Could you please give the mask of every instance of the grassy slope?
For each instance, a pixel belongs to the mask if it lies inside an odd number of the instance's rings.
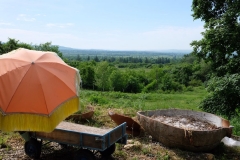
[[[142,110],[153,110],[158,109],[177,108],[186,109],[199,110],[197,106],[207,93],[204,88],[196,88],[194,91],[181,93],[171,93],[167,94],[159,93],[141,93],[135,94],[115,92],[99,92],[95,91],[83,90],[81,91],[80,96],[82,106],[84,106],[90,103],[94,103],[99,105],[103,108],[108,109],[106,108],[117,109],[122,109],[123,113],[135,115],[137,111]]]
[[[133,117],[136,116],[136,112],[140,110],[151,110],[169,108],[179,108],[184,109],[199,110],[197,107],[201,100],[206,96],[207,92],[202,88],[195,88],[194,91],[181,93],[171,93],[167,94],[159,93],[144,93],[134,94],[114,92],[101,92],[86,90],[81,90],[80,96],[82,109],[83,111],[88,104],[93,104],[95,108],[95,115],[92,121],[85,123],[85,125],[88,125],[100,127],[105,126],[110,127],[114,127],[115,125],[111,120],[107,114],[108,109],[112,109],[116,112],[128,115]],[[128,150],[124,149],[122,145],[117,144],[117,148],[113,155],[116,160],[136,160],[145,159],[147,160],[154,159],[158,160],[163,159],[167,160],[174,159],[190,159],[194,160],[197,159],[210,159],[213,154],[216,159],[224,160],[233,159],[240,159],[240,149],[231,148],[222,145],[213,151],[209,153],[196,153],[184,151],[177,149],[171,149],[161,145],[156,142],[149,142],[148,135],[145,135],[141,137],[133,137],[129,136],[129,140],[130,139],[141,142],[141,146]],[[17,138],[11,134],[7,133],[2,133],[0,130],[0,145],[5,145],[9,146],[10,151],[12,147],[10,142],[12,138]],[[41,156],[48,157],[52,155],[43,155]],[[0,154],[3,154],[1,150],[0,148]],[[65,154],[64,152],[61,154]]]
[[[177,108],[184,109],[199,110],[198,105],[201,101],[207,94],[206,90],[203,88],[195,88],[194,91],[190,91],[181,93],[171,93],[167,94],[159,93],[142,93],[134,94],[114,92],[101,92],[85,90],[81,90],[81,102],[82,106],[86,106],[87,104],[91,103],[95,105],[95,116],[94,121],[91,125],[97,126],[99,127],[103,125],[113,127],[114,125],[111,121],[107,114],[108,109],[114,110],[116,112],[134,117],[136,116],[136,112],[140,110],[153,110],[158,109]],[[139,137],[130,137],[129,138],[135,141],[140,141],[142,145],[140,148],[135,148],[131,150],[125,150],[120,144],[117,148],[113,156],[119,159],[135,160],[146,159],[154,159],[151,155],[155,157],[155,159],[178,159],[210,159],[213,155],[217,159],[236,159],[240,158],[240,148],[237,149],[221,145],[211,152],[209,153],[195,153],[184,151],[177,149],[170,149],[163,146],[149,143],[148,136],[137,138]]]

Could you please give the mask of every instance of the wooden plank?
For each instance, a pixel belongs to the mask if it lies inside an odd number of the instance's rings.
[[[103,136],[98,136],[83,134],[82,137],[82,146],[87,147],[101,149],[99,150],[103,149],[104,146],[102,146],[103,141],[99,140],[103,138]]]
[[[61,122],[56,128],[53,132],[49,133],[41,132],[35,132],[35,137],[38,138],[47,140],[55,142],[63,143],[71,145],[76,145],[81,147],[92,148],[100,150],[104,150],[105,149],[117,141],[118,139],[123,137],[122,132],[123,134],[123,127],[117,127],[113,129],[101,129],[99,128],[82,125],[68,122]],[[109,140],[110,137],[110,142]]]
[[[110,131],[112,129],[103,129],[89,126],[78,124],[73,123],[69,122],[64,122],[64,121],[62,122],[57,126],[55,130],[65,130],[77,132],[81,133],[85,133],[97,135],[103,135]]]
[[[36,132],[35,134],[37,138],[46,139],[51,141],[67,143],[68,144],[76,145],[80,145],[80,134],[76,132],[72,132],[61,130],[54,130],[54,131],[50,133],[40,132]]]
[[[86,147],[99,148],[101,149],[102,148],[102,144],[100,142],[96,142],[95,140],[95,136],[91,136],[92,133],[92,135],[101,136],[101,137],[105,134],[111,130],[109,129],[102,129],[94,127],[87,126],[79,124],[77,124],[69,122],[64,122],[64,121],[60,123],[53,132],[49,133],[41,132],[35,132],[35,136],[38,138],[42,139],[46,139],[50,141],[60,142],[68,144],[76,145],[81,146],[81,144]],[[82,141],[81,143],[80,141],[80,134],[83,134]]]
[[[115,143],[118,139],[123,137],[122,132],[122,127],[118,127],[120,128],[116,128],[113,132],[110,133],[110,144],[111,144]]]

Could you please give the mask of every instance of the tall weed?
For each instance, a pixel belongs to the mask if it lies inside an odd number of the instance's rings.
[[[239,136],[240,136],[240,116],[236,116],[230,120],[232,126],[234,126],[233,130],[233,134]]]

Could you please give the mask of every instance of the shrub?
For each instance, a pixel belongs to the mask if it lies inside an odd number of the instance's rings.
[[[240,74],[233,74],[231,75],[227,75],[223,77],[215,77],[211,79],[208,83],[208,85],[207,89],[209,93],[209,94],[201,103],[199,107],[205,111],[216,114],[225,115],[230,119],[235,116],[237,115],[237,110],[239,109],[240,105]]]
[[[102,97],[98,95],[91,95],[89,99],[90,102],[96,104],[100,104],[101,105],[109,103],[107,101],[107,100]]]
[[[231,121],[230,120],[232,126],[234,126],[233,131],[233,135],[235,135],[240,136],[240,116],[236,116],[232,118]]]
[[[203,81],[194,79],[190,81],[189,84],[191,86],[195,86],[193,87],[200,86],[202,85],[202,82]]]
[[[142,91],[148,93],[149,91],[156,90],[157,82],[157,80],[155,80],[153,81],[144,87]]]

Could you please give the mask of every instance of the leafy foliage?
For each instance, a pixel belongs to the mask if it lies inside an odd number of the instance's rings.
[[[231,121],[231,125],[234,126],[233,132],[233,136],[234,135],[240,136],[240,116],[236,116],[232,118]]]
[[[147,85],[143,88],[143,92],[149,92],[153,90],[156,90],[157,82],[157,80],[153,80],[152,82]]]
[[[33,49],[33,47],[29,44],[24,43],[20,42],[18,41],[20,40],[17,40],[9,38],[9,39],[6,43],[2,43],[0,40],[0,55],[6,53],[7,53],[13,50],[20,48]]]
[[[155,58],[150,57],[146,57],[145,53],[142,57],[125,56],[117,58],[112,57],[114,56],[105,57],[105,61],[101,61],[104,59],[104,55],[100,60],[95,54],[95,60],[89,58],[87,61],[79,55],[74,59],[67,59],[66,57],[62,57],[62,54],[59,50],[58,46],[55,46],[48,42],[38,45],[26,44],[14,39],[9,39],[9,41],[5,43],[1,43],[0,46],[1,54],[21,47],[31,49],[45,51],[51,51],[57,53],[65,62],[73,67],[78,68],[80,71],[82,82],[82,88],[87,89],[106,91],[116,91],[132,93],[149,92],[160,92],[164,91],[169,92],[182,91],[184,87],[188,87],[189,85],[198,86],[202,84],[206,78],[206,72],[201,70],[203,70],[205,65],[200,65],[196,61],[199,59],[194,55],[185,55],[181,61],[175,61],[174,63],[170,63],[169,58],[165,57],[157,57],[159,56],[154,54]],[[125,63],[120,62],[120,58],[124,62]],[[120,63],[116,63],[117,60]],[[122,69],[122,64],[124,64]],[[124,54],[123,52],[120,53]],[[93,55],[90,56],[94,57]]]
[[[59,51],[59,47],[51,44],[51,42],[45,42],[47,43],[36,45],[35,44],[33,48],[36,50],[43,51],[50,51],[54,52],[58,54],[58,56],[62,58],[63,57],[61,52]]]
[[[89,97],[89,101],[94,104],[100,104],[101,105],[109,103],[107,101],[107,100],[102,97],[98,95],[92,95]]]
[[[235,116],[239,113],[240,109],[240,74],[234,74],[230,75],[227,75],[223,77],[215,77],[213,78],[209,81],[207,89],[210,93],[207,98],[204,99],[200,105],[200,108],[208,112],[213,113],[217,113],[221,115],[225,115],[229,118]]]
[[[200,19],[205,21],[205,32],[202,33],[203,37],[200,41],[194,41],[190,44],[193,46],[193,53],[207,61],[210,61],[212,65],[212,69],[216,74],[218,76],[223,76],[228,73],[230,74],[239,73],[240,71],[240,56],[239,58],[240,50],[240,45],[239,41],[240,33],[240,0],[193,0],[192,7],[193,15],[194,19]]]
[[[164,91],[181,91],[182,89],[182,85],[177,82],[173,81],[174,80],[170,77],[168,76],[170,75],[165,75],[163,78],[161,85],[161,89]]]
[[[82,86],[84,86],[84,88],[89,89],[94,89],[95,81],[95,72],[94,67],[97,65],[93,62],[86,62],[84,63],[85,62],[81,63],[76,67],[79,68],[81,76],[82,82]]]
[[[52,45],[51,42],[47,42],[43,44],[35,45],[25,43],[21,42],[18,41],[20,40],[14,40],[16,39],[9,38],[9,39],[6,43],[2,43],[0,40],[0,55],[3,54],[7,53],[13,50],[15,50],[19,48],[24,48],[32,50],[47,51],[51,51],[57,53],[62,59],[62,53],[59,51],[58,46]]]
[[[103,62],[98,63],[95,69],[95,83],[98,88],[99,89],[103,91],[108,90],[109,86],[109,78],[108,78],[111,73],[112,69],[109,65],[107,61],[103,61]]]
[[[198,56],[200,60],[203,59],[206,63],[210,65],[213,77],[208,84],[208,90],[210,93],[208,97],[201,102],[200,108],[206,111],[216,114],[220,114],[228,116],[229,118],[235,115],[239,112],[240,92],[239,88],[240,82],[239,83],[240,63],[240,45],[239,41],[240,33],[240,0],[193,0],[192,4],[192,8],[193,14],[194,19],[200,19],[205,22],[204,29],[206,30],[202,33],[203,37],[201,40],[192,42],[193,50],[192,54],[194,54]]]
[[[111,73],[109,77],[110,83],[110,88],[114,91],[123,91],[123,93],[126,85],[126,78],[124,74],[124,73],[119,70],[115,69],[117,70],[115,70]]]

